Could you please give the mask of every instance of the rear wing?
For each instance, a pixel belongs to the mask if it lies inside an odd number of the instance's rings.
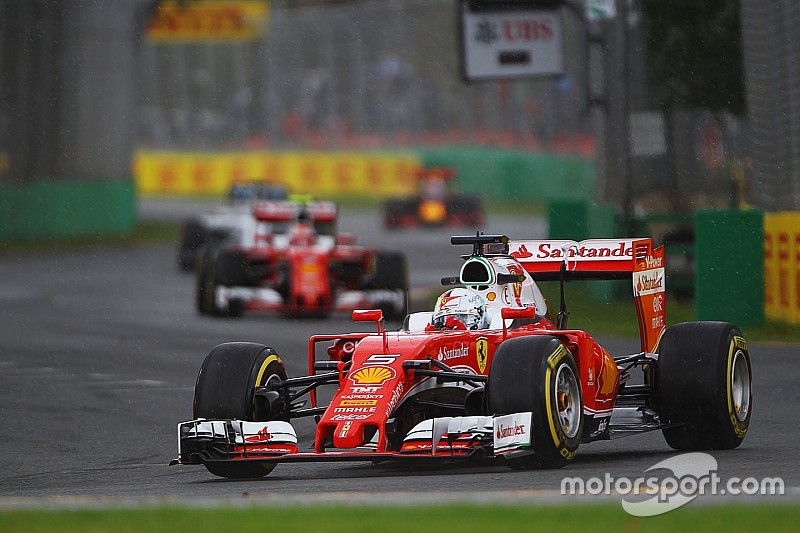
[[[634,299],[638,316],[642,351],[654,352],[666,327],[664,250],[662,246],[654,249],[650,238],[633,238],[629,239],[591,239],[578,242],[569,240],[531,240],[509,241],[509,254],[523,266],[533,279],[538,281],[559,280],[620,280],[631,279]]]
[[[449,167],[423,167],[416,169],[415,176],[418,181],[438,180],[449,181],[453,180],[456,176],[456,169]]]
[[[265,222],[291,222],[296,220],[302,210],[306,211],[314,223],[331,223],[336,221],[337,215],[337,208],[335,202],[323,201],[316,201],[304,203],[300,203],[288,201],[262,201],[255,204],[253,210],[253,214],[257,220]]]

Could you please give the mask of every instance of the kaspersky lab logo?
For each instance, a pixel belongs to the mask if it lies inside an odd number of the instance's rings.
[[[685,505],[700,495],[782,495],[786,492],[784,480],[780,478],[765,478],[761,479],[732,477],[724,481],[717,472],[718,466],[716,459],[709,454],[696,452],[678,455],[657,463],[645,471],[654,474],[637,478],[615,477],[607,472],[604,478],[595,477],[584,480],[580,478],[564,478],[561,484],[561,494],[566,495],[607,495],[618,494],[623,497],[621,503],[624,510],[633,516],[646,517],[660,515]],[[657,475],[657,471],[670,472],[670,475]]]

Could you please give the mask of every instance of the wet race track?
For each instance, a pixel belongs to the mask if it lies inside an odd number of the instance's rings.
[[[0,257],[0,505],[29,505],[66,498],[207,499],[260,498],[269,501],[323,499],[416,498],[442,500],[557,499],[563,477],[641,477],[652,465],[675,455],[658,432],[613,441],[583,445],[570,467],[554,471],[513,471],[500,464],[418,470],[364,463],[303,463],[279,465],[267,478],[249,481],[231,481],[211,476],[203,467],[166,466],[176,453],[176,423],[190,418],[194,379],[204,357],[215,344],[236,340],[250,340],[274,346],[286,362],[290,376],[306,373],[306,343],[310,334],[372,330],[373,324],[352,324],[347,316],[323,320],[294,320],[273,316],[248,316],[235,320],[200,317],[193,307],[193,276],[176,270],[174,244],[102,247],[56,252],[30,252]],[[800,431],[795,413],[800,402],[800,348],[777,343],[751,345],[754,379],[754,411],[749,435],[740,449],[714,453],[720,477],[781,477],[796,501],[800,482]],[[384,232],[374,211],[343,212],[340,229],[358,234],[361,243],[405,251],[409,258],[412,288],[435,285],[442,275],[457,274],[463,250],[449,245],[449,234],[461,231]],[[540,218],[490,217],[485,231],[506,233],[515,238],[545,238],[545,224]],[[181,217],[190,206],[153,202],[142,207],[144,216],[160,218]],[[637,352],[639,342],[599,338],[612,353]],[[313,428],[310,422],[298,425],[302,448],[310,444]]]

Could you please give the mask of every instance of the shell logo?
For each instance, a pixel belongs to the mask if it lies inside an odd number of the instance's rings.
[[[357,385],[381,385],[390,379],[394,377],[395,373],[392,368],[381,366],[371,366],[369,367],[361,368],[348,377]]]

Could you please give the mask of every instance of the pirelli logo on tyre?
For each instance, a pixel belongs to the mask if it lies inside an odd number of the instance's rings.
[[[730,345],[727,362],[727,388],[726,392],[728,413],[732,427],[737,436],[743,438],[749,429],[745,423],[749,409],[749,368],[747,368],[747,392],[740,391],[745,386],[742,369],[737,369],[738,365],[749,365],[745,355],[748,350],[746,340],[739,336],[733,336]],[[738,395],[733,391],[735,381],[740,390]]]
[[[551,369],[555,369],[560,360],[569,353],[562,343],[548,358],[547,361],[548,365]]]

